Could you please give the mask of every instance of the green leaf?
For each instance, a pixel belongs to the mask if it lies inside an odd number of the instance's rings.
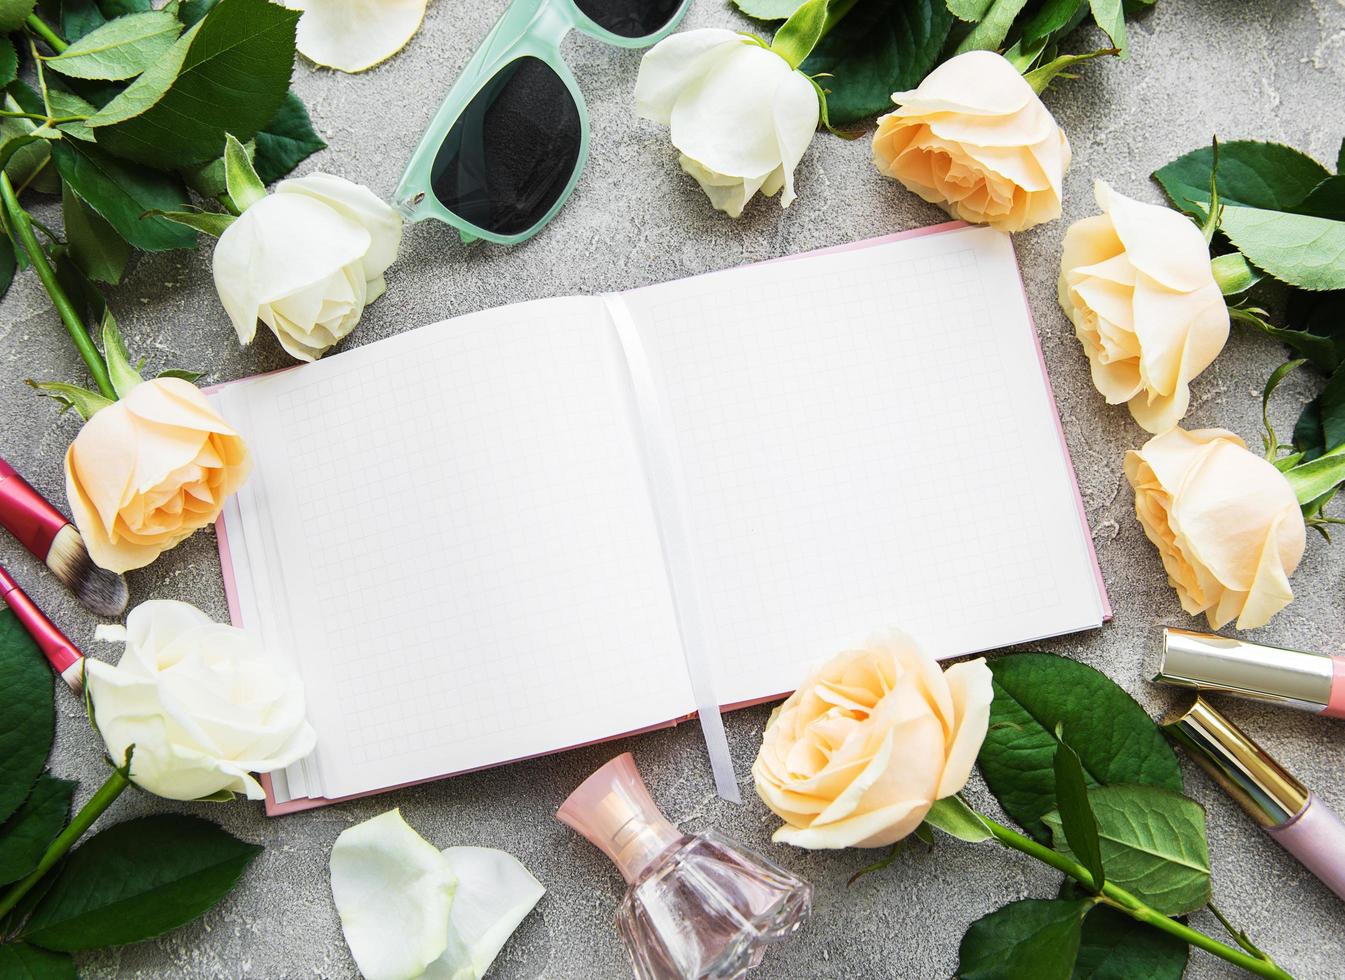
[[[1128,43],[1123,6],[1121,0],[1090,0],[1090,8],[1094,21],[1109,37],[1114,47],[1118,48],[1121,59],[1128,57]]]
[[[1281,144],[1241,140],[1219,143],[1219,190],[1221,199],[1225,205],[1287,211],[1296,205],[1329,174],[1318,162],[1297,150]],[[1213,147],[1207,146],[1183,155],[1152,174],[1177,208],[1203,218],[1209,198]]]
[[[142,215],[153,209],[174,210],[187,201],[186,190],[176,178],[126,163],[90,145],[74,140],[59,140],[52,145],[52,154],[61,175],[74,192],[132,245],[147,252],[194,247],[196,237],[178,225],[156,217],[142,220]]]
[[[982,18],[956,48],[955,55],[974,50],[998,50],[1002,45],[1015,19],[1026,5],[1027,0],[994,0]]]
[[[950,12],[961,21],[974,24],[983,19],[995,0],[946,0],[946,4]]]
[[[1088,7],[1088,0],[1045,0],[1026,20],[1023,26],[1021,42],[1026,48],[1059,32],[1066,30]]]
[[[236,220],[235,216],[226,213],[201,211],[166,211],[155,209],[145,213],[152,216],[162,218],[207,234],[218,237]]]
[[[1301,507],[1307,507],[1333,491],[1345,478],[1345,446],[1335,446],[1333,452],[1325,453],[1310,461],[1301,463],[1283,472],[1293,490]],[[1314,512],[1319,510],[1324,502],[1315,507]]]
[[[1057,77],[1072,78],[1077,77],[1066,72],[1076,65],[1096,57],[1117,55],[1121,52],[1116,48],[1105,48],[1079,54],[1068,54],[1059,56],[1026,73],[1024,77],[1032,89],[1040,95]]]
[[[0,0],[0,34],[8,34],[22,27],[28,16],[33,13],[37,0]]]
[[[1098,906],[1089,912],[1083,923],[1082,939],[1074,965],[1073,980],[1180,980],[1187,964],[1189,948],[1182,940],[1138,922],[1126,914],[1105,906]]]
[[[1063,834],[1071,849],[1091,875],[1093,892],[1100,892],[1105,880],[1105,871],[1102,860],[1097,823],[1089,805],[1087,786],[1078,754],[1063,740],[1062,728],[1057,727],[1057,737],[1061,739],[1056,748],[1053,759],[1057,805],[1056,815],[1063,829]],[[1051,826],[1051,814],[1046,819]]]
[[[0,297],[4,296],[12,284],[17,268],[17,257],[13,243],[7,234],[0,234]]]
[[[130,245],[100,216],[90,208],[63,181],[62,186],[62,204],[65,234],[72,257],[89,278],[95,281],[111,284],[119,283],[131,255]]]
[[[303,160],[327,146],[315,131],[308,113],[300,98],[291,91],[286,95],[275,115],[255,137],[255,151],[253,162],[259,177],[264,184],[269,184],[286,176]]]
[[[1305,359],[1297,359],[1286,362],[1275,369],[1269,377],[1263,389],[1263,401],[1262,410],[1264,435],[1263,444],[1267,459],[1274,462],[1279,446],[1278,437],[1269,418],[1269,404],[1274,392],[1285,377],[1308,361]]]
[[[59,55],[44,60],[46,66],[67,76],[81,79],[112,80],[128,79],[140,74],[164,57],[182,32],[182,25],[174,15],[164,10],[126,15],[110,21],[81,38]]]
[[[1335,338],[1277,326],[1264,319],[1265,311],[1253,308],[1229,307],[1230,318],[1235,322],[1250,326],[1284,343],[1325,372],[1332,372],[1341,359],[1341,344],[1345,337]]]
[[[43,395],[50,397],[61,403],[63,412],[73,408],[86,422],[98,411],[114,403],[100,394],[77,386],[61,382],[40,382],[29,379],[26,383]]]
[[[1336,159],[1336,168],[1337,174],[1345,174],[1345,139],[1343,139]]]
[[[12,38],[3,35],[0,39],[0,86],[8,85],[17,78],[18,66],[18,56]]]
[[[96,107],[78,95],[50,86],[49,91],[49,103],[55,118],[78,116],[90,116],[96,112]],[[81,140],[92,141],[93,135],[85,120],[75,120],[57,124],[58,131]]]
[[[101,326],[104,356],[113,386],[119,398],[125,398],[133,388],[142,383],[143,379],[132,365],[124,340],[110,308],[104,310]]]
[[[45,765],[54,732],[54,703],[52,675],[44,658],[29,634],[10,610],[4,608],[0,613],[0,820],[8,820],[28,797]]]
[[[788,19],[806,0],[732,0],[737,8],[747,16],[755,19],[768,21]]]
[[[1093,904],[1091,900],[1027,899],[1010,903],[971,924],[960,943],[957,977],[965,980],[1069,980],[1080,944],[1082,918]]]
[[[90,120],[100,144],[122,156],[162,168],[184,167],[210,160],[222,154],[227,131],[243,141],[252,139],[275,114],[287,92],[294,59],[295,27],[300,13],[263,0],[221,0],[203,19],[185,32],[168,53]]]
[[[943,0],[867,0],[857,5],[823,37],[801,68],[806,74],[832,73],[835,77],[827,78],[829,118],[834,126],[847,125],[892,108],[891,93],[913,89],[936,64],[954,21]]]
[[[987,783],[1007,813],[1039,841],[1050,839],[1042,817],[1056,808],[1054,780],[1055,725],[1062,723],[1081,762],[1088,784],[1137,783],[1181,790],[1181,772],[1172,748],[1143,709],[1115,683],[1094,669],[1064,657],[1042,653],[1019,653],[991,660],[994,690],[989,729],[978,762]]]
[[[1319,183],[1294,209],[1299,213],[1337,220],[1345,220],[1345,176],[1338,175],[1326,179]]]
[[[72,958],[67,954],[49,951],[21,942],[12,942],[0,945],[0,976],[12,980],[77,980],[78,974]]]
[[[28,797],[0,828],[0,884],[7,884],[24,877],[36,868],[46,848],[65,825],[76,782],[56,778],[44,772],[34,785]]]
[[[200,372],[183,369],[167,369],[158,373],[157,378],[174,378],[194,383],[205,376],[205,372]],[[233,798],[232,792],[229,799]]]
[[[935,801],[925,818],[925,822],[949,835],[964,841],[975,843],[990,839],[993,835],[981,816],[973,810],[956,794]]]
[[[809,0],[794,12],[778,30],[771,43],[770,50],[782,57],[791,68],[797,69],[812,51],[822,35],[827,21],[829,0]]]
[[[1303,458],[1308,459],[1318,458],[1325,450],[1325,437],[1322,413],[1321,396],[1304,406],[1296,423],[1293,435],[1293,446],[1300,451]]]
[[[1219,227],[1249,260],[1281,281],[1310,290],[1345,290],[1345,222],[1256,208],[1225,206]]]
[[[240,213],[266,196],[266,190],[255,170],[245,148],[232,134],[226,134],[226,146],[224,158],[226,191],[231,201]],[[825,5],[826,0],[817,0]]]
[[[1196,802],[1176,792],[1152,786],[1116,785],[1090,788],[1087,798],[1097,822],[1102,859],[1109,880],[1167,916],[1180,915],[1202,907],[1210,898],[1210,869],[1204,810]],[[1055,848],[1063,853],[1074,854],[1063,835],[1058,813],[1045,817],[1053,832]]]
[[[181,815],[156,815],[133,819],[105,829],[83,843],[69,857],[54,884],[35,909],[22,934],[26,940],[49,949],[71,951],[121,945],[151,938],[192,920],[220,902],[263,848],[237,839],[209,821]]]
[[[1263,274],[1248,263],[1245,257],[1240,252],[1231,252],[1211,259],[1211,270],[1224,296],[1232,296],[1240,294],[1249,289],[1263,278]]]
[[[190,27],[194,25],[213,9],[219,0],[187,0],[180,4],[178,15],[180,20],[185,26]]]

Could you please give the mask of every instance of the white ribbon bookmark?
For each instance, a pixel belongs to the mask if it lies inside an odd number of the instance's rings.
[[[646,352],[628,308],[619,294],[603,293],[601,297],[622,349],[639,422],[639,431],[646,476],[658,523],[661,542],[678,619],[685,662],[719,797],[738,804],[742,802],[715,692],[714,677],[704,625],[704,601],[686,523],[686,493],[682,470],[666,406],[652,374]]]

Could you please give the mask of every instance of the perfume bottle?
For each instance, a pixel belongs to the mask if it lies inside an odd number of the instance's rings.
[[[583,782],[557,811],[556,818],[585,836],[616,864],[629,886],[618,912],[617,924],[637,980],[726,980],[742,976],[762,961],[767,944],[785,939],[800,927],[811,910],[812,887],[748,848],[712,832],[684,835],[664,817],[652,800],[629,752],[607,762]]]

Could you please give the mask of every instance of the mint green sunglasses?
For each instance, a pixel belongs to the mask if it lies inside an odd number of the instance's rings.
[[[560,53],[560,43],[572,28],[611,44],[631,48],[648,46],[673,31],[692,0],[514,0],[454,83],[411,158],[394,195],[408,221],[434,217],[457,228],[464,243],[480,238],[503,245],[521,242],[536,234],[560,209],[578,181],[588,154],[589,124],[582,92]]]

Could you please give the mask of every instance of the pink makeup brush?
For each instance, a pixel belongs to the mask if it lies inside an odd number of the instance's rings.
[[[94,565],[78,530],[21,477],[10,465],[0,458],[0,524],[9,530],[25,548],[49,567],[56,576],[79,600],[84,606],[99,615],[109,618],[119,616],[127,605],[128,593],[125,578]]]
[[[83,690],[83,655],[75,645],[58,629],[23,591],[4,568],[0,565],[0,596],[32,636],[53,668],[76,695],[81,695]]]

